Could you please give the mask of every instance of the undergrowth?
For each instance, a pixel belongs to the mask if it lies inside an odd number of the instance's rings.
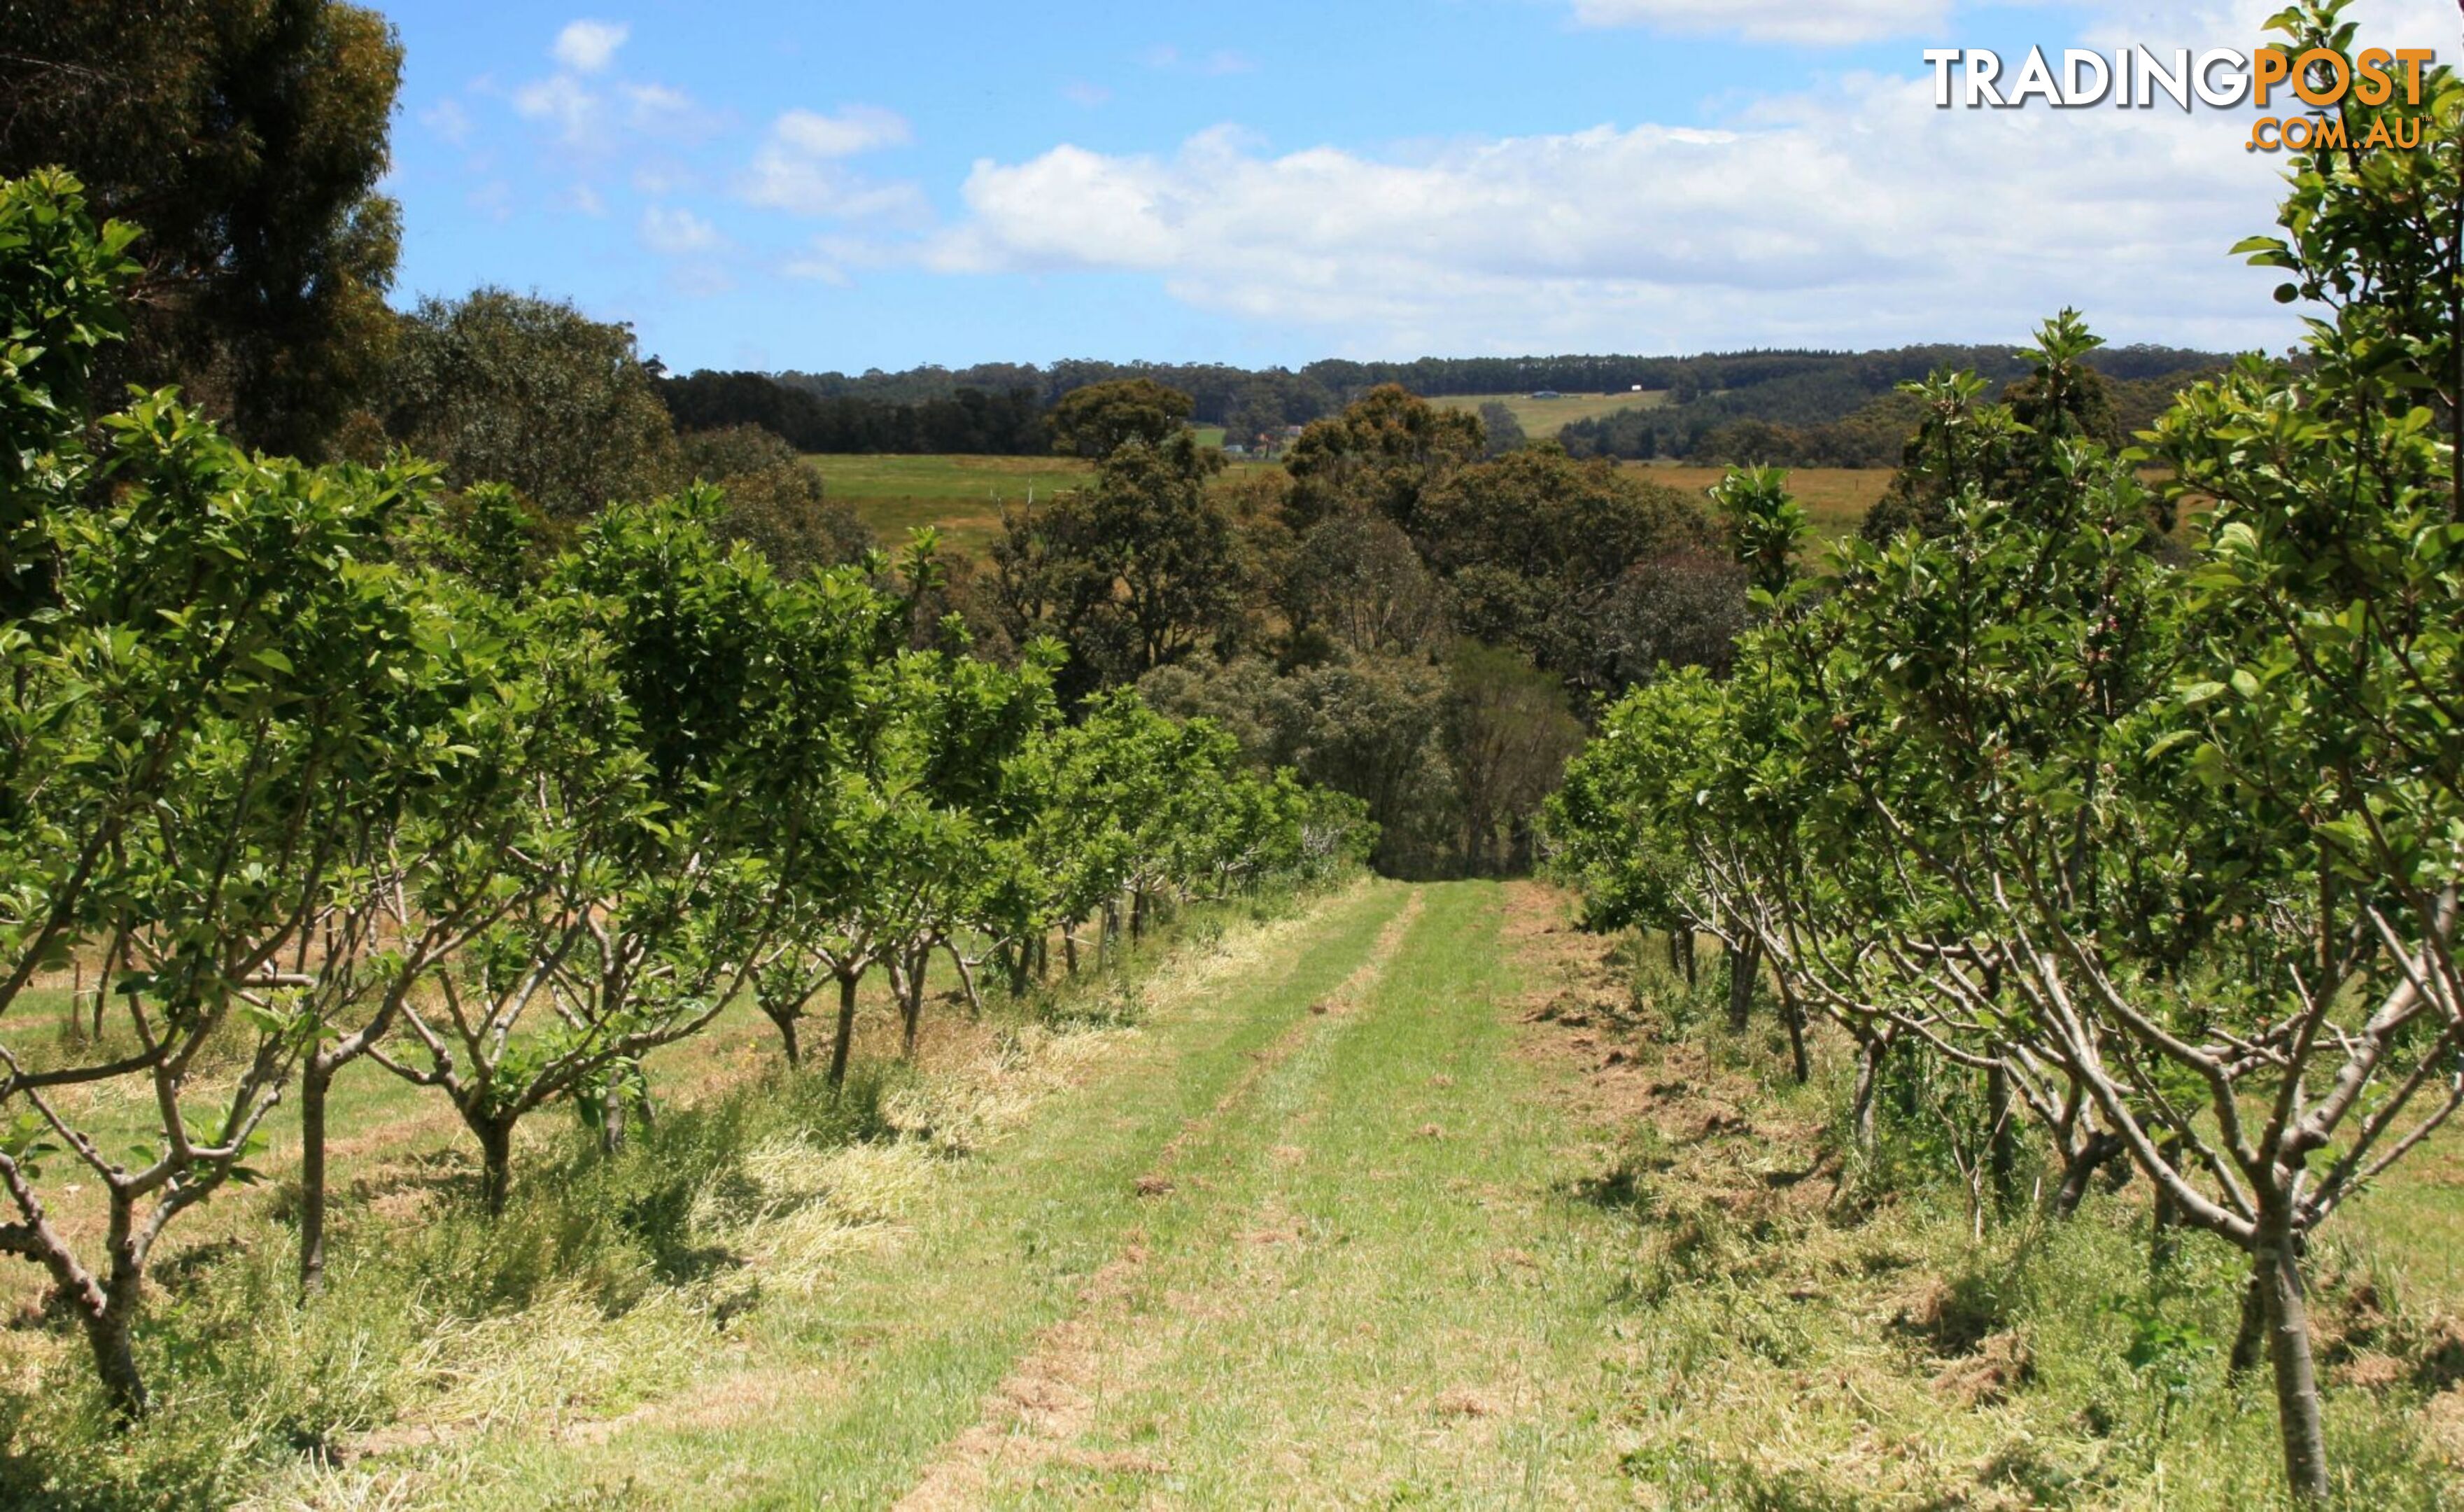
[[[991,1050],[958,1076],[923,1077],[903,1065],[859,1066],[843,1092],[783,1064],[698,1103],[661,1106],[611,1157],[578,1119],[522,1149],[509,1211],[491,1221],[480,1209],[473,1162],[456,1150],[395,1151],[381,1179],[337,1206],[324,1294],[299,1301],[290,1192],[260,1197],[276,1222],[250,1227],[254,1239],[195,1246],[167,1260],[142,1315],[138,1347],[155,1400],[142,1423],[118,1426],[59,1308],[17,1319],[16,1370],[0,1383],[0,1504],[78,1512],[296,1503],[313,1487],[318,1501],[349,1501],[354,1461],[376,1450],[453,1441],[503,1428],[539,1434],[615,1415],[676,1390],[769,1296],[808,1292],[849,1252],[879,1239],[932,1181],[935,1165],[970,1154],[1144,1012],[1146,984],[1176,950],[1219,945],[1230,924],[1290,915],[1297,899],[1266,897],[1185,912],[1111,963],[1011,1003],[993,990]]]
[[[1641,1037],[1657,1040],[1666,1096],[1639,1119],[1582,1196],[1635,1217],[1634,1249],[1606,1303],[1628,1350],[1615,1394],[1631,1440],[1622,1467],[1646,1498],[1665,1505],[1807,1509],[1878,1506],[2243,1508],[2282,1504],[2282,1473],[2271,1383],[2264,1367],[2235,1379],[2227,1369],[2247,1273],[2240,1256],[2204,1234],[2153,1232],[2145,1181],[2103,1181],[2071,1219],[2050,1214],[2028,1143],[2012,1194],[1988,1192],[1980,1238],[1972,1172],[1981,1101],[1965,1088],[1886,1079],[1870,1156],[1852,1148],[1849,1045],[1820,1034],[1811,1084],[1796,1087],[1767,999],[1742,1036],[1725,1028],[1726,984],[1714,961],[1691,990],[1648,948],[1624,949]],[[2316,1342],[2330,1385],[2325,1414],[2339,1506],[2440,1508],[2464,1494],[2453,1461],[2464,1449],[2464,1323],[2409,1296],[2400,1266],[2352,1235],[2323,1237],[2314,1257]]]

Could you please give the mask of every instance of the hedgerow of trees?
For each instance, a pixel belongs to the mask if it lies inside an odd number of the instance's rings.
[[[1873,1141],[1875,1090],[1894,1063],[1914,1056],[1972,1086],[1973,1147],[2022,1123],[2038,1131],[2054,1180],[2047,1207],[2067,1215],[2097,1169],[2123,1162],[2155,1188],[2154,1229],[2202,1232],[2242,1256],[2248,1289],[2232,1367],[2272,1369],[2288,1487],[2301,1501],[2331,1489],[2307,1309],[2304,1254],[2313,1235],[2464,1108],[2464,978],[2456,952],[2464,821],[2464,480],[2459,480],[2457,144],[2464,86],[2436,74],[2422,147],[2296,158],[2280,229],[2234,250],[2285,277],[2279,299],[2315,309],[2299,362],[2249,358],[2185,393],[2132,450],[2116,451],[2092,401],[2094,338],[2071,312],[2046,323],[2011,403],[1989,404],[1980,376],[1943,373],[1917,389],[1928,416],[1908,466],[1931,518],[1839,545],[1819,579],[1794,565],[1805,523],[1777,472],[1739,472],[1721,492],[1737,555],[1755,579],[1754,614],[1725,684],[1698,671],[1657,679],[1617,705],[1550,812],[1562,864],[1584,880],[1595,921],[1724,942],[1740,1014],[1767,970],[1791,1031],[1828,1020],[1857,1046],[1856,1135]],[[2342,0],[2279,15],[2285,53],[2353,47]],[[2160,548],[2162,517],[2184,500],[2208,503],[2186,567]],[[2342,102],[2351,142],[2405,107]],[[2023,1190],[1979,1178],[1978,1221]]]
[[[841,985],[828,1077],[847,1075],[856,982],[877,966],[896,977],[911,1048],[931,954],[1023,964],[1091,917],[1144,924],[1157,908],[1341,866],[1365,843],[1357,805],[1252,767],[1207,723],[1171,722],[1124,692],[1070,723],[1051,692],[1058,650],[1037,644],[1012,668],[970,656],[955,621],[916,650],[909,585],[933,579],[929,539],[906,562],[787,574],[717,534],[724,502],[706,486],[598,509],[553,550],[512,488],[477,485],[449,502],[427,460],[316,466],[245,450],[162,390],[98,416],[89,408],[98,360],[125,330],[137,232],[92,224],[74,178],[47,170],[0,185],[0,1252],[39,1267],[88,1345],[101,1390],[128,1417],[149,1402],[134,1342],[159,1244],[185,1212],[253,1180],[270,1112],[295,1092],[302,1101],[300,1284],[320,1283],[332,1078],[363,1056],[443,1101],[478,1145],[482,1205],[500,1211],[515,1178],[514,1130],[552,1104],[578,1107],[612,1146],[649,1094],[643,1060],[750,996],[789,1031],[817,982]],[[30,1022],[28,994],[72,961],[99,977],[91,1025]],[[135,1147],[108,1128],[133,1109],[147,1129]]]

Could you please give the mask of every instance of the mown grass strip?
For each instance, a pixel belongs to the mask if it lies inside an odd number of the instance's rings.
[[[1206,1113],[1263,1049],[1354,969],[1408,894],[1380,884],[1335,901],[1284,954],[1265,960],[1253,980],[1162,1015],[1084,1087],[981,1159],[957,1168],[900,1243],[851,1262],[842,1282],[808,1301],[764,1306],[747,1320],[738,1352],[670,1419],[654,1414],[586,1447],[503,1440],[479,1452],[495,1462],[466,1479],[455,1504],[518,1507],[588,1492],[625,1505],[787,1507],[882,1504],[905,1489],[941,1446],[979,1416],[982,1403],[1038,1334],[1079,1306],[1081,1290],[1154,1209],[1134,1184],[1174,1134]],[[746,1397],[729,1400],[728,1377],[744,1382]]]

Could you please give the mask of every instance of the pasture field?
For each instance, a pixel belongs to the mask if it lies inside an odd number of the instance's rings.
[[[1000,535],[1002,508],[1093,483],[1096,472],[1089,463],[1071,457],[956,455],[820,455],[805,459],[822,476],[828,498],[847,501],[890,548],[903,542],[911,528],[938,526],[947,546],[980,556]],[[1279,464],[1236,462],[1222,476],[1228,479]]]
[[[1092,483],[1094,468],[1079,459],[1066,457],[937,455],[829,455],[806,458],[823,478],[827,497],[847,502],[892,549],[915,527],[937,526],[950,547],[979,554],[999,536],[1001,506]]]
[[[1552,399],[1535,399],[1521,393],[1442,396],[1428,399],[1436,407],[1476,413],[1485,403],[1504,403],[1532,440],[1554,439],[1559,430],[1570,423],[1601,417],[1623,410],[1657,408],[1666,402],[1666,390],[1601,394],[1568,393]]]
[[[1888,486],[1894,472],[1886,469],[1800,468],[1789,470],[1790,486],[1812,518],[1816,541],[1827,541],[1855,533]],[[1638,469],[1650,479],[1698,496],[1725,478],[1727,469],[1651,461],[1621,464]]]
[[[1094,469],[1077,459],[1059,457],[906,455],[814,456],[806,459],[821,475],[830,497],[848,501],[886,544],[895,546],[913,527],[937,525],[951,547],[980,555],[999,535],[1001,505],[1091,484]],[[1891,480],[1889,470],[1793,469],[1791,483],[1813,517],[1818,538],[1830,539],[1854,532]],[[1698,495],[1724,478],[1725,468],[1629,462],[1652,481]],[[1272,462],[1234,463],[1223,476],[1228,479],[1280,465]]]

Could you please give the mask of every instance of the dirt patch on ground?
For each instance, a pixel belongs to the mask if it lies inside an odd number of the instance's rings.
[[[1770,1216],[1784,1209],[1817,1209],[1833,1195],[1835,1167],[1817,1128],[1777,1117],[1751,1076],[1721,1061],[1700,1034],[1681,1034],[1665,1014],[1639,999],[1617,938],[1583,931],[1573,923],[1573,895],[1544,883],[1525,881],[1508,885],[1503,937],[1524,967],[1531,986],[1507,1009],[1515,1015],[1519,1049],[1550,1068],[1575,1108],[1592,1124],[1596,1173],[1585,1182],[1592,1195],[1609,1201],[1643,1174],[1666,1172],[1689,1191],[1733,1215]]]

